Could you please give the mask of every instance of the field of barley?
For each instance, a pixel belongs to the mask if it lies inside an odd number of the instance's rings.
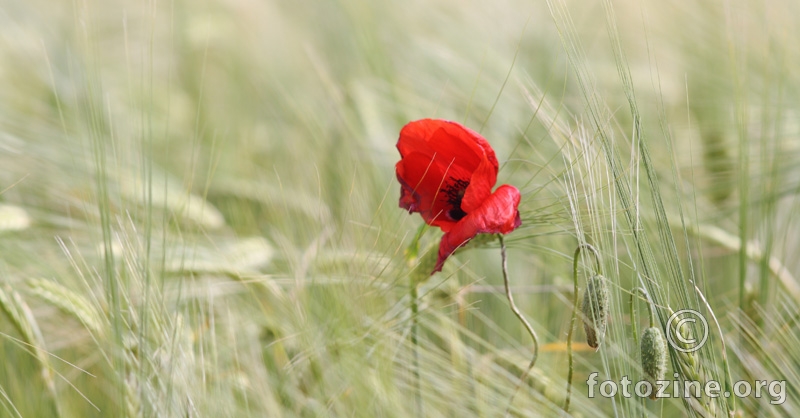
[[[0,417],[553,417],[794,417],[800,415],[800,66],[800,3],[795,1],[477,0],[197,0],[99,1],[0,0],[0,369]],[[482,234],[447,259],[441,272],[430,275],[443,231],[399,206],[398,137],[405,124],[427,117],[455,121],[485,137],[499,160],[497,182],[518,188],[521,225],[505,235]],[[635,383],[666,380],[682,392],[687,381],[718,389],[695,396],[637,397]]]

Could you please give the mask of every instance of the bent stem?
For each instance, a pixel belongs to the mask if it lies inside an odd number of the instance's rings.
[[[594,256],[596,265],[596,270],[598,274],[602,274],[602,270],[599,253],[592,245],[585,243],[578,246],[575,251],[573,258],[573,301],[572,299],[573,309],[568,333],[567,342],[568,365],[567,388],[564,407],[564,411],[568,412],[571,398],[573,371],[573,363],[572,340],[577,315],[578,291],[578,262],[580,253],[583,248],[590,250]]]
[[[631,290],[630,299],[630,311],[631,323],[635,345],[638,346],[639,342],[638,337],[637,323],[635,313],[636,307],[634,299],[637,293],[648,303],[649,321],[649,327],[655,327],[655,308],[650,299],[645,289],[641,287],[637,287]]]
[[[538,342],[538,338],[534,330],[530,324],[518,309],[514,301],[513,296],[510,290],[507,268],[506,248],[502,234],[498,234],[501,248],[502,268],[505,291],[511,309],[515,315],[525,327],[530,335],[533,342],[533,353],[531,361],[526,369],[521,376],[510,399],[504,415],[508,416],[514,399],[522,384],[528,376],[530,372],[533,368],[538,357],[539,346]]]

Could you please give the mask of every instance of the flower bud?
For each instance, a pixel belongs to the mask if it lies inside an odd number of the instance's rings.
[[[600,275],[595,275],[588,280],[582,303],[582,310],[584,317],[584,328],[587,338],[587,344],[593,348],[597,349],[604,339],[609,312],[609,291],[604,277]]]
[[[653,389],[657,387],[656,381],[663,380],[666,372],[667,348],[663,334],[660,328],[656,327],[649,327],[642,333],[640,349],[641,353],[641,363],[645,378],[653,385]],[[655,399],[656,390],[652,390],[650,398]]]

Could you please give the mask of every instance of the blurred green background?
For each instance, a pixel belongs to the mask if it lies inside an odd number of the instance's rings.
[[[542,416],[798,416],[800,383],[800,312],[798,194],[800,190],[800,56],[797,2],[497,1],[322,1],[186,0],[141,2],[0,0],[0,355],[0,417],[310,417],[333,416],[381,417]],[[498,181],[520,188],[523,226],[508,236],[510,282],[518,304],[539,335],[540,356],[530,376],[519,382],[532,353],[530,339],[509,309],[502,290],[499,244],[486,241],[449,259],[443,272],[418,284],[418,312],[412,321],[410,285],[420,278],[408,248],[422,220],[398,208],[399,187],[394,173],[397,133],[407,121],[429,117],[454,119],[485,135],[502,161]],[[695,401],[587,398],[586,376],[596,371],[601,379],[642,378],[632,324],[646,324],[629,316],[630,290],[643,285],[657,306],[662,330],[670,309],[694,308],[712,318],[710,342],[690,360],[671,351],[667,375],[706,380],[785,380],[784,403],[771,405],[769,396]],[[600,250],[612,295],[608,334],[598,353],[586,346],[580,322],[576,325],[572,405],[566,413],[567,337],[572,306],[572,253],[579,242],[590,242]],[[435,251],[440,232],[430,229],[419,242],[423,251]],[[578,282],[582,289],[592,265],[587,262]]]

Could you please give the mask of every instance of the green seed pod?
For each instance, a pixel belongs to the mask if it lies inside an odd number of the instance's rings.
[[[584,328],[587,338],[587,344],[593,348],[597,349],[604,339],[609,313],[609,291],[604,277],[600,275],[595,275],[588,280],[581,307],[584,317]]]
[[[657,386],[656,381],[663,380],[666,372],[667,352],[667,346],[661,329],[657,327],[649,327],[642,333],[640,349],[641,353],[641,365],[646,379],[652,384],[654,389],[651,393],[650,399],[655,399],[656,390]]]

